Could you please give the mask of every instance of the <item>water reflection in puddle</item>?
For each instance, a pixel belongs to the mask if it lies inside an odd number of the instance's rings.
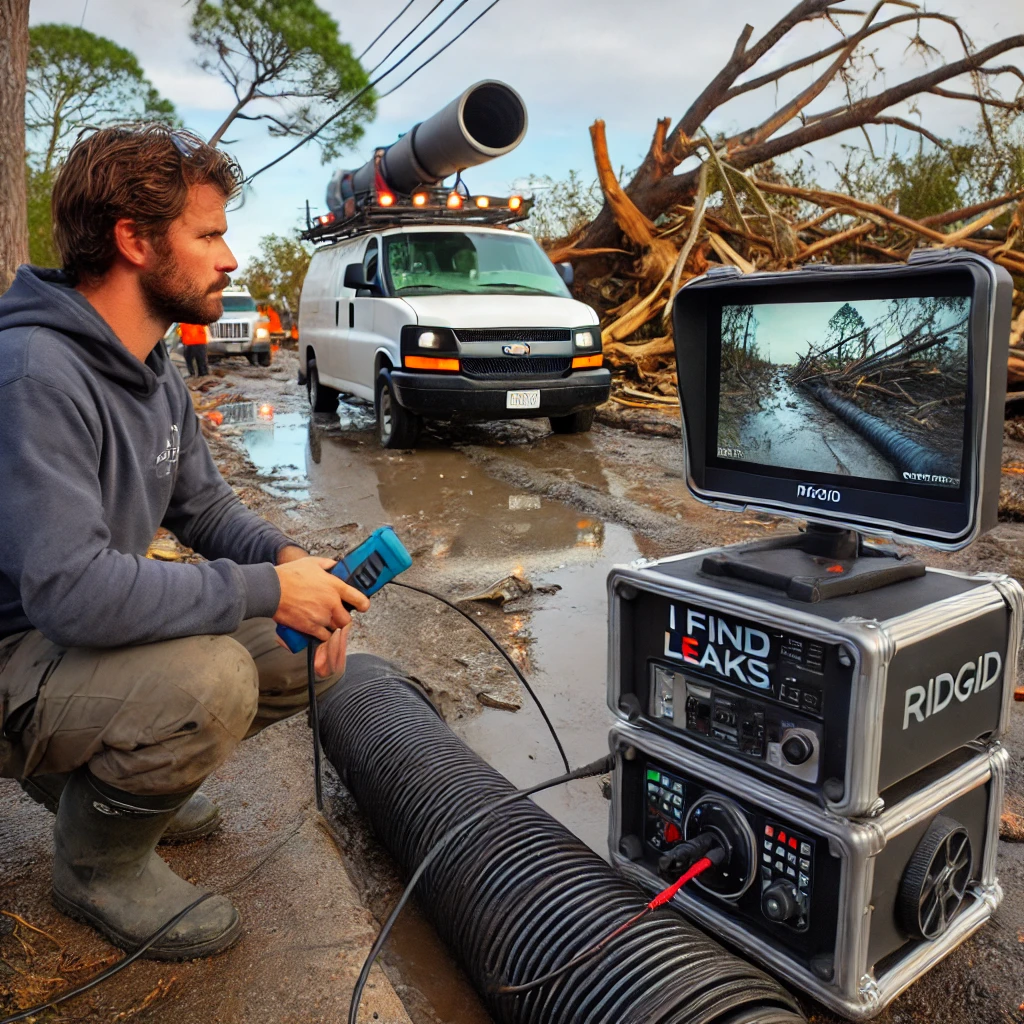
[[[269,494],[298,501],[308,500],[309,492],[306,471],[307,427],[308,417],[301,413],[282,413],[255,420],[241,426],[243,443],[252,461],[265,479],[261,485]]]

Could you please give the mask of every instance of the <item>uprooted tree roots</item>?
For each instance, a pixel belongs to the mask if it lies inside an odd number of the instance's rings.
[[[901,13],[879,21],[884,0],[865,13],[844,7],[848,0],[803,0],[752,46],[753,27],[746,25],[728,62],[673,128],[670,118],[658,123],[648,155],[625,188],[614,174],[602,120],[591,126],[591,138],[605,208],[587,227],[548,247],[553,262],[572,261],[576,268],[576,294],[601,312],[605,359],[617,372],[614,399],[625,405],[673,402],[677,387],[671,319],[672,298],[684,282],[716,265],[733,265],[742,271],[791,269],[813,261],[850,262],[904,261],[918,246],[958,247],[981,254],[1006,268],[1024,287],[1024,188],[972,206],[916,220],[875,203],[827,190],[792,186],[783,181],[768,161],[813,142],[855,128],[883,124],[914,131],[941,145],[941,140],[921,126],[884,112],[925,92],[977,104],[987,125],[990,108],[1024,112],[1024,92],[1012,100],[1002,99],[991,84],[996,75],[1024,76],[1018,67],[990,63],[1001,54],[1024,45],[1024,35],[1012,36],[977,52],[955,19],[900,2]],[[932,50],[920,37],[921,25],[938,22],[954,30],[964,56],[880,92],[853,89],[863,42],[908,21],[917,28],[912,44],[925,53]],[[779,83],[791,74],[825,60],[830,62],[818,77],[761,124],[727,138],[712,141],[700,128],[710,114],[739,95]],[[778,42],[800,24],[845,14],[861,17],[859,28],[822,50],[737,84]],[[1009,366],[1011,390],[1024,389],[1024,291],[1015,290]],[[846,84],[847,104],[814,113],[805,110],[836,79]],[[949,91],[941,84],[968,74],[974,87],[970,92]],[[992,230],[993,222],[1012,213],[1006,232]]]

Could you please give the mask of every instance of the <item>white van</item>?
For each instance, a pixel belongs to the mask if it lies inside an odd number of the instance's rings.
[[[555,432],[572,433],[590,430],[596,406],[609,399],[611,373],[603,367],[599,321],[594,309],[573,299],[562,276],[531,235],[506,229],[468,224],[431,224],[387,227],[340,240],[315,251],[303,285],[299,311],[299,383],[307,386],[310,404],[315,411],[334,411],[340,391],[375,402],[379,442],[386,448],[413,448],[423,419],[495,419],[548,417]]]

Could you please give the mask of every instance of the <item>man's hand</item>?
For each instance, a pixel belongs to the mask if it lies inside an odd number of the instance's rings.
[[[281,594],[274,620],[324,642],[316,656],[317,676],[324,676],[344,668],[345,648],[351,616],[343,606],[343,600],[362,613],[369,609],[370,601],[362,592],[343,582],[329,572],[336,564],[335,560],[302,555],[278,565],[276,569],[280,583]]]

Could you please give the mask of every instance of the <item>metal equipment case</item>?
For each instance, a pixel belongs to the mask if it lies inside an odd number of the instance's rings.
[[[1007,753],[999,744],[962,748],[908,782],[892,788],[892,803],[875,818],[844,819],[753,778],[750,773],[721,763],[642,729],[623,724],[613,728],[609,742],[616,757],[609,836],[613,864],[648,891],[660,891],[665,883],[658,870],[659,855],[678,840],[711,829],[722,836],[730,854],[721,871],[682,889],[673,902],[688,917],[830,1007],[853,1019],[869,1019],[985,922],[1000,903],[1002,894],[994,873]]]
[[[607,700],[613,713],[680,746],[738,770],[745,780],[734,792],[760,777],[841,817],[877,814],[892,804],[891,789],[966,744],[996,741],[1005,730],[1016,673],[1024,591],[1013,578],[995,575],[968,576],[937,569],[869,592],[809,603],[743,580],[703,574],[704,551],[614,571],[609,576],[609,672]]]

